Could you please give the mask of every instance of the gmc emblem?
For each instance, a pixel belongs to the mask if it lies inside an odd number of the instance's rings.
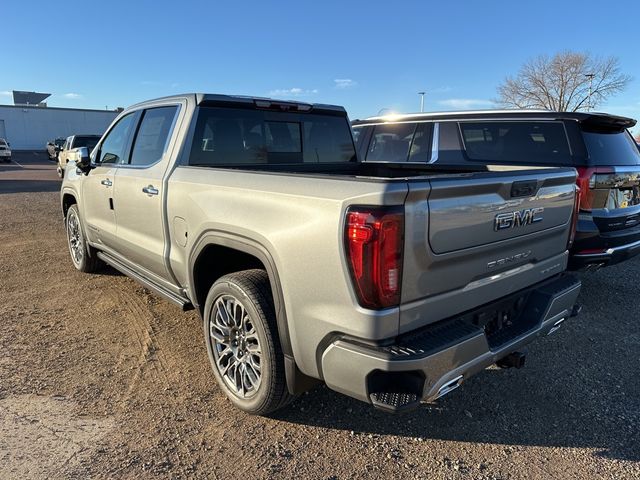
[[[513,212],[496,214],[494,221],[494,230],[498,231],[506,229],[521,227],[539,222],[543,219],[542,214],[544,211],[544,207],[537,207]]]

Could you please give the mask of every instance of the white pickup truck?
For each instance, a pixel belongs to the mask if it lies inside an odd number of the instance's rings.
[[[3,138],[0,138],[0,159],[7,163],[10,163],[11,161],[12,154],[9,143]]]

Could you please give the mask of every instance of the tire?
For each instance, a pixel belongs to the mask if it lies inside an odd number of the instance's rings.
[[[58,165],[56,169],[57,175],[58,173],[59,178],[64,178],[64,169],[63,169]]]
[[[76,204],[69,206],[65,220],[65,227],[70,256],[73,264],[76,269],[85,273],[91,273],[100,269],[103,265],[102,261],[97,257],[97,251],[87,245],[84,236],[84,232],[78,208]]]
[[[223,392],[237,408],[254,415],[266,415],[284,407],[295,398],[288,392],[285,375],[284,358],[279,340],[273,298],[267,273],[263,270],[246,270],[223,276],[213,284],[206,298],[204,316],[204,333],[208,352],[214,375]]]

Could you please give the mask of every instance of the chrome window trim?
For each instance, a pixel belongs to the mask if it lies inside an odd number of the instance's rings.
[[[432,136],[431,159],[426,163],[431,164],[435,163],[438,159],[439,149],[439,123],[437,122],[433,124]]]

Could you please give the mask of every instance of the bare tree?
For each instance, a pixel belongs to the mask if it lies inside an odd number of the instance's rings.
[[[550,57],[543,55],[530,60],[523,65],[515,77],[508,77],[498,88],[498,98],[496,102],[507,108],[537,108],[561,111],[571,111],[588,110],[604,102],[607,98],[624,90],[632,78],[620,72],[619,60],[612,56],[604,58],[593,57],[589,54],[566,51]]]

